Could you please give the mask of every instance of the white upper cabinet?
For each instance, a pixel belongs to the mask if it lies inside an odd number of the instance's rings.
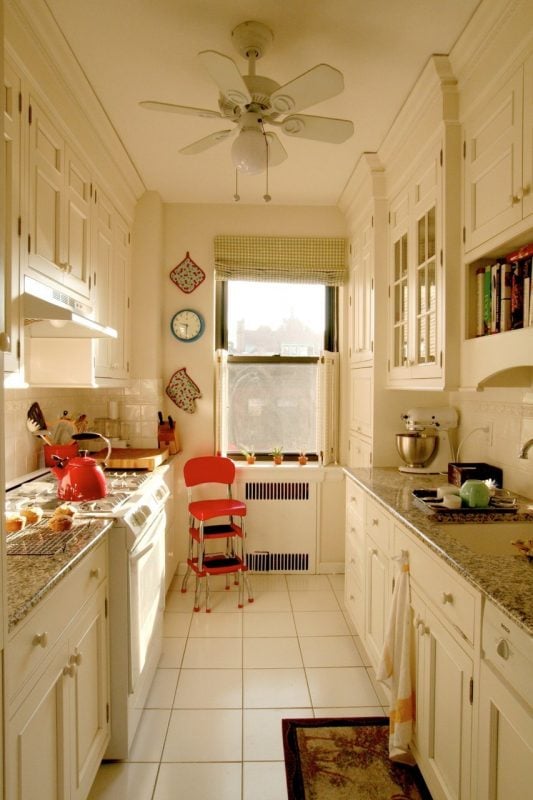
[[[464,241],[466,254],[486,243],[497,243],[502,234],[516,236],[518,231],[531,226],[533,209],[533,56],[530,57],[464,120],[464,172],[465,176],[464,219]]]
[[[458,382],[459,321],[457,298],[460,256],[460,139],[457,84],[445,56],[433,56],[405,104],[380,153],[385,164],[389,202],[388,228],[388,325],[387,382],[389,388],[430,390],[454,388]]]
[[[374,269],[374,218],[370,209],[350,242],[350,253],[351,269],[350,273],[349,324],[349,349],[350,361],[352,365],[365,365],[373,361],[373,291]]]
[[[88,168],[66,143],[63,137],[37,99],[31,95],[28,110],[29,136],[29,201],[28,270],[50,279],[74,291],[88,302],[91,296],[89,223],[91,182]]]
[[[3,122],[4,141],[2,166],[3,170],[2,179],[5,227],[4,234],[4,326],[1,347],[4,351],[4,371],[9,373],[18,371],[20,355],[20,306],[19,300],[20,288],[20,206],[21,178],[20,174],[21,122],[20,104],[21,94],[21,80],[9,62],[4,64]]]

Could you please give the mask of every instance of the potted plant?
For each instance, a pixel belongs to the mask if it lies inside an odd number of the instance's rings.
[[[277,464],[281,464],[283,460],[283,454],[282,447],[280,446],[278,447],[274,447],[270,454],[273,458],[274,463]]]
[[[298,456],[298,461],[300,465],[304,465],[307,464],[308,459],[306,455],[303,451],[301,451]]]
[[[254,464],[256,460],[256,456],[255,453],[254,448],[245,448],[241,450],[241,452],[245,457],[248,464]]]

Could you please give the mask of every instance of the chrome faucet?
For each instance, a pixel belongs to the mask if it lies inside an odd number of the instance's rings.
[[[533,438],[530,438],[522,447],[519,454],[519,458],[524,459],[528,458],[528,453],[529,449],[533,446]]]

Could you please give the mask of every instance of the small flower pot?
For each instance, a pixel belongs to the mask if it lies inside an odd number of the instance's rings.
[[[280,465],[283,461],[283,455],[274,455],[273,458],[274,464]]]
[[[306,465],[308,461],[308,460],[307,456],[303,455],[304,454],[298,456],[298,461],[300,465]]]
[[[256,456],[254,455],[250,455],[246,456],[246,462],[249,464],[254,464],[256,460]]]

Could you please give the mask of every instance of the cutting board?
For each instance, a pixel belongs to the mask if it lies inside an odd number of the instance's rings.
[[[110,457],[106,462],[107,468],[118,469],[145,469],[152,471],[158,466],[168,460],[169,452],[168,448],[162,449],[132,448],[113,448]],[[105,458],[106,451],[102,450],[95,454],[97,458]]]

